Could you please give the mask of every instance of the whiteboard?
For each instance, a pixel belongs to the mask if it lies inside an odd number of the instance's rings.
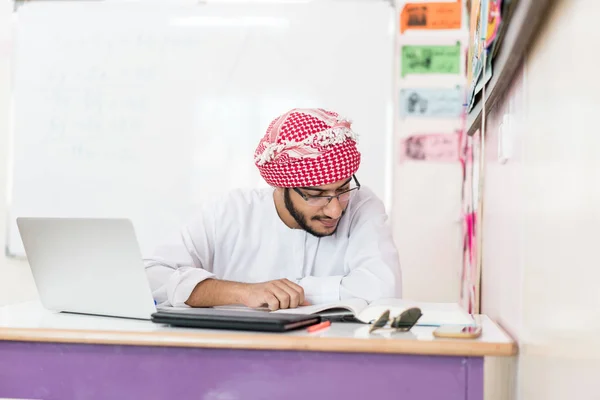
[[[391,198],[391,141],[393,118],[393,65],[395,26],[393,7],[382,0],[280,4],[214,4],[204,5],[131,2],[32,2],[23,4],[17,12],[13,89],[14,109],[7,254],[17,256],[25,255],[14,219],[20,216],[81,217],[127,217],[133,221],[144,257],[160,246],[179,243],[179,229],[204,200],[233,188],[266,186],[253,163],[253,152],[271,120],[292,107],[328,107],[353,120],[363,158],[357,178],[383,199]]]

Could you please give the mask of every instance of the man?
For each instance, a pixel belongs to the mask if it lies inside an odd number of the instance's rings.
[[[204,307],[232,304],[241,304],[251,307],[268,306],[270,310],[294,308],[300,305],[332,302],[356,297],[371,301],[381,297],[401,297],[401,275],[398,257],[383,204],[371,191],[361,186],[355,174],[360,164],[360,154],[356,147],[356,134],[352,131],[350,122],[331,112],[320,109],[294,109],[273,120],[255,152],[255,163],[261,175],[271,187],[267,189],[236,190],[219,199],[206,203],[198,216],[182,230],[182,239],[185,249],[183,256],[157,257],[147,261],[146,268],[155,299],[161,305]]]

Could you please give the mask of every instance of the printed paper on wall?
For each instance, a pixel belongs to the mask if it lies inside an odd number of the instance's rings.
[[[461,57],[461,46],[459,41],[456,45],[445,46],[441,45],[406,45],[402,47],[401,54],[401,74],[403,77],[410,74],[456,74],[460,73]]]
[[[459,134],[416,134],[408,137],[401,141],[399,158],[400,162],[409,160],[418,161],[438,162],[447,163],[456,163],[459,159]]]
[[[409,29],[414,30],[422,30],[427,29],[431,30],[452,29],[461,29],[462,5],[461,1],[455,2],[410,3],[406,4],[401,12],[400,21],[400,32],[402,33]]]
[[[401,89],[399,98],[400,116],[405,117],[432,118],[457,118],[461,116],[462,110],[463,92],[460,86],[455,88],[423,88]]]
[[[488,0],[488,17],[487,24],[486,47],[490,47],[496,38],[498,33],[499,27],[502,21],[501,12],[502,0]]]

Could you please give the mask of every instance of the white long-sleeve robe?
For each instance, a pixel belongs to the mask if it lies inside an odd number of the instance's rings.
[[[312,304],[326,303],[356,297],[370,301],[383,297],[401,297],[401,273],[399,259],[383,204],[369,189],[362,187],[351,200],[333,236],[318,238],[300,229],[291,229],[282,222],[276,211],[272,188],[233,191],[223,197],[205,204],[198,215],[182,230],[182,247],[158,253],[153,258],[145,260],[146,269],[155,300],[160,305],[182,306],[198,283],[210,277],[232,281],[253,283],[285,278],[302,285],[307,300]]]

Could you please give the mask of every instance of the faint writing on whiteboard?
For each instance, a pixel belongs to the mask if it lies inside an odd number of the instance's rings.
[[[88,161],[113,162],[132,163],[137,159],[135,149],[115,147],[108,148],[108,147],[93,146],[86,144],[77,144],[70,146],[70,156]],[[69,154],[65,152],[64,156],[69,156]]]
[[[400,108],[400,115],[404,117],[430,117],[447,118],[460,117],[462,110],[463,92],[461,87],[446,89],[419,88],[413,89],[401,89],[399,98]]]
[[[459,158],[459,134],[420,134],[405,138],[401,143],[400,155],[399,160],[402,161],[411,160],[437,162],[458,162]]]

